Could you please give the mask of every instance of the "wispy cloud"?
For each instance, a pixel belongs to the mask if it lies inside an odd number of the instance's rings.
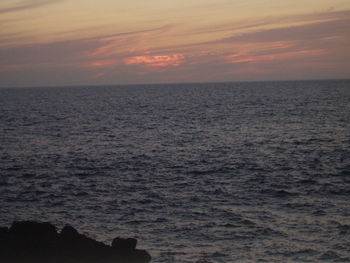
[[[13,6],[2,8],[0,8],[0,14],[9,13],[26,10],[35,8],[51,4],[63,1],[64,0],[23,0],[18,3],[11,5]]]
[[[307,24],[296,26],[291,26],[273,29],[261,30],[253,32],[246,33],[218,40],[218,42],[273,42],[278,41],[313,40],[328,37],[334,37],[346,35],[350,34],[350,19],[343,19],[339,20],[334,20],[330,21]]]
[[[149,51],[153,53],[163,54],[174,53],[184,53],[188,59],[188,54],[194,55],[211,50],[211,53],[224,53],[230,50],[244,50],[252,48],[257,52],[269,52],[273,49],[277,49],[280,52],[285,52],[286,49],[281,49],[281,45],[286,45],[293,48],[297,51],[312,49],[333,49],[343,41],[349,43],[350,31],[350,10],[334,12],[335,11],[298,15],[291,15],[288,17],[274,17],[253,21],[239,22],[234,25],[230,24],[220,25],[216,25],[206,29],[205,28],[184,32],[179,37],[186,39],[186,36],[191,36],[197,34],[208,33],[207,40],[200,40],[198,41],[189,39],[186,43],[165,45],[155,48],[150,48]],[[211,32],[222,32],[218,34],[211,35]],[[220,38],[223,34],[226,36]]]
[[[331,67],[338,63],[349,64],[350,22],[350,11],[335,12],[331,11],[320,13],[299,15],[284,17],[269,17],[251,20],[243,20],[193,29],[187,28],[181,23],[168,24],[146,28],[146,25],[140,25],[133,30],[108,33],[112,25],[108,22],[101,27],[87,32],[76,31],[49,32],[46,39],[67,39],[58,41],[34,43],[32,32],[16,31],[3,32],[0,36],[0,75],[12,81],[18,79],[16,74],[22,74],[23,78],[32,73],[36,76],[44,72],[60,72],[65,76],[79,74],[84,81],[94,78],[96,80],[110,80],[111,83],[122,80],[132,82],[144,82],[164,80],[198,81],[227,80],[243,77],[250,80],[254,74],[259,77],[267,73],[266,78],[280,77],[280,73],[286,72],[287,78],[289,69],[294,69],[293,74],[301,74],[308,71],[311,64],[314,69]],[[60,0],[23,1],[11,8],[0,9],[0,13],[17,11],[57,2]]]
[[[142,34],[147,33],[158,32],[163,33],[168,31],[172,29],[175,25],[173,24],[166,24],[166,25],[159,27],[141,30],[134,31],[122,32],[117,33],[100,35],[92,37],[84,38],[84,40],[92,40],[96,39],[101,40],[106,39],[110,39],[122,37],[126,37],[126,36]]]
[[[133,65],[141,65],[156,68],[180,65],[183,61],[183,57],[178,54],[173,54],[163,53],[156,55],[147,54],[143,51],[131,51],[133,44],[134,44],[150,37],[167,32],[175,26],[171,24],[167,24],[159,27],[135,31],[129,31],[111,34],[102,34],[97,36],[91,37],[45,43],[20,44],[9,46],[4,46],[0,48],[0,71],[3,70],[26,68],[30,65],[35,66],[46,66],[50,65],[60,67],[61,65],[91,69],[108,69],[126,64]],[[15,34],[3,34],[4,38],[0,40],[0,44],[6,44],[9,38],[20,37]]]
[[[133,43],[134,44],[142,39],[148,38],[152,36],[162,34],[167,32],[171,30],[175,25],[171,24],[167,24],[160,27],[142,30],[136,31],[125,32],[117,33],[113,34],[101,35],[95,37],[85,38],[80,40],[91,41],[99,41],[100,45],[93,51],[88,53],[87,56],[92,57],[104,57],[108,56],[115,55],[121,47],[129,46],[130,49]]]
[[[251,30],[255,31],[261,28],[266,27],[279,27],[289,25],[296,25],[312,23],[346,19],[350,17],[350,10],[336,11],[329,10],[324,12],[301,14],[297,14],[285,16],[275,16],[263,17],[252,20],[253,19],[239,20],[234,20],[229,23],[219,24],[195,29],[189,32],[192,34],[204,34],[220,32],[229,32],[233,33],[237,31],[238,32],[244,30]]]
[[[298,59],[309,59],[312,57],[319,57],[330,53],[326,50],[320,49],[315,49],[295,50],[287,48],[286,50],[282,50],[278,52],[275,50],[271,50],[270,52],[265,54],[261,54],[253,52],[246,52],[238,53],[227,55],[222,57],[224,62],[228,64],[239,64],[244,63],[244,64],[248,63],[253,64],[263,64],[276,63],[279,61],[288,61]]]

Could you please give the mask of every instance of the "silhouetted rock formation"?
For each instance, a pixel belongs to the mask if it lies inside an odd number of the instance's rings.
[[[116,237],[112,242],[112,247],[116,249],[121,250],[131,251],[135,249],[137,244],[137,240],[133,238],[121,239],[123,238]]]
[[[136,249],[137,240],[132,238],[123,239],[121,238],[115,238],[110,246],[87,237],[81,234],[71,226],[66,226],[58,233],[55,226],[49,223],[41,223],[30,221],[23,221],[19,222],[14,222],[10,228],[4,227],[0,227],[0,262],[9,263],[86,263],[146,263],[150,261],[151,257],[146,251]]]

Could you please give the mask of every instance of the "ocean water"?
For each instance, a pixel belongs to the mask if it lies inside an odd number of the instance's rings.
[[[50,221],[59,227],[70,224],[89,236],[108,243],[116,236],[139,238],[138,247],[149,250],[154,263],[283,262],[350,262],[350,81],[312,81],[193,84],[44,88],[0,88],[0,225],[8,225],[15,220],[29,220]]]

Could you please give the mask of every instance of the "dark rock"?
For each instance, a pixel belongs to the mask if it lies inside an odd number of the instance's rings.
[[[9,229],[6,227],[0,227],[0,247],[4,245],[3,244],[4,242],[5,244],[8,239],[9,235]]]
[[[9,230],[8,227],[0,227],[0,238],[4,236],[8,235]]]
[[[123,250],[135,250],[137,244],[137,240],[133,238],[127,238],[125,239],[117,237],[112,242],[112,247],[116,249]]]
[[[76,229],[71,226],[65,226],[59,234],[51,223],[41,223],[30,221],[23,221],[21,222],[14,222],[10,228],[0,227],[0,262],[13,263],[62,263],[79,263],[83,262],[90,263],[147,263],[151,261],[151,257],[146,251],[136,249],[137,240],[132,238],[123,239],[119,238],[113,239],[112,247],[78,233]]]
[[[56,227],[51,224],[46,222],[42,223],[40,223],[32,221],[22,221],[18,222],[14,222],[12,225],[9,230],[10,234],[22,237],[38,238],[49,239],[57,236],[57,234]]]
[[[137,240],[133,238],[125,238],[127,239],[116,237],[112,242],[112,247],[114,251],[120,255],[122,263],[128,259],[132,262],[139,262],[143,260],[147,262],[151,261],[151,257],[148,253],[147,251],[141,250],[136,250]]]
[[[61,236],[64,237],[69,238],[73,238],[79,236],[79,234],[77,230],[73,227],[69,225],[66,225],[61,231]]]

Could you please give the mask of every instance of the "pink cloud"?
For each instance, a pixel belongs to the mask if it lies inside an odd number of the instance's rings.
[[[130,57],[124,60],[124,63],[128,65],[144,65],[152,67],[156,67],[179,66],[184,63],[185,56],[182,54],[171,54],[169,55],[159,55],[151,56],[153,55],[140,56],[136,56]]]
[[[100,78],[106,75],[105,73],[98,73],[94,75],[94,78]]]
[[[228,55],[223,57],[226,64],[244,63],[253,62],[257,60],[256,57],[250,56],[248,55],[250,54],[242,53],[236,53],[238,54],[234,54]]]
[[[91,68],[104,68],[112,66],[116,64],[116,61],[114,60],[100,60],[96,61],[89,62],[84,66]]]
[[[329,54],[328,50],[320,49],[314,49],[296,50],[290,49],[288,45],[286,45],[286,48],[277,49],[275,50],[271,50],[271,53],[263,54],[256,53],[252,52],[242,52],[223,56],[222,58],[225,64],[248,63],[264,63],[274,61],[279,61],[283,60],[283,61],[300,58],[313,57],[318,57]]]

